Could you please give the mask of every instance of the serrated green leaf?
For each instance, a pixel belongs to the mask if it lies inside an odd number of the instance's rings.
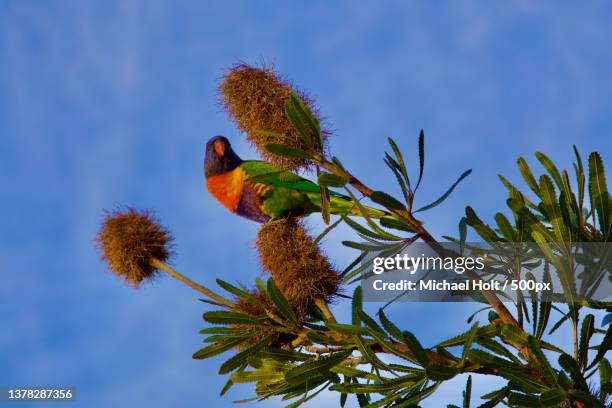
[[[466,388],[463,394],[463,408],[470,408],[471,398],[472,381],[472,377],[470,374],[466,382]]]
[[[403,341],[402,331],[393,323],[388,319],[382,309],[379,309],[378,315],[381,322],[386,331],[394,338],[398,341]]]
[[[371,329],[383,335],[387,335],[386,334],[383,328],[371,317],[362,309],[358,310],[359,318],[363,323]]]
[[[294,324],[298,322],[295,313],[293,309],[285,297],[275,284],[274,280],[270,278],[267,283],[267,288],[268,294],[270,298],[274,304],[281,315],[288,321]]]
[[[259,318],[241,313],[237,312],[221,311],[211,311],[203,313],[203,319],[209,323],[214,324],[222,324],[226,325],[233,324],[262,324],[262,322]]]
[[[403,400],[399,403],[393,406],[400,408],[419,408],[413,405],[423,400],[432,394],[437,389],[441,382],[437,382],[431,386],[423,389],[419,391],[415,392],[408,398]]]
[[[511,224],[504,214],[498,212],[495,216],[496,224],[497,222],[498,227],[502,234],[508,241],[513,242],[515,241],[515,231]]]
[[[238,383],[263,382],[274,382],[283,380],[285,374],[281,371],[275,372],[276,371],[262,370],[256,371],[246,371],[233,373],[230,378],[233,382]]]
[[[389,209],[394,209],[398,210],[405,209],[405,206],[398,200],[388,194],[381,191],[375,191],[371,194],[370,198],[372,201]]]
[[[298,113],[295,108],[293,100],[291,98],[285,101],[284,108],[286,117],[297,132],[306,146],[311,147],[313,146],[313,142],[311,136],[308,131],[304,123],[301,119]]]
[[[325,224],[328,225],[330,221],[331,208],[330,203],[330,194],[328,188],[324,186],[319,186],[320,191],[321,203],[321,210],[322,218]]]
[[[308,380],[310,376],[320,375],[335,366],[341,363],[350,356],[351,352],[349,349],[348,351],[337,353],[329,357],[324,357],[311,361],[306,362],[286,372],[284,377],[286,381],[292,384],[299,384]]]
[[[227,291],[246,300],[251,303],[258,305],[263,306],[262,302],[250,293],[235,286],[218,278],[216,280],[217,284]]]
[[[509,386],[505,386],[501,388],[488,393],[481,396],[481,399],[488,399],[486,400],[496,399],[500,397],[501,396],[500,400],[501,399],[507,395],[509,391]]]
[[[540,178],[540,188],[543,207],[543,211],[549,220],[558,241],[559,242],[568,242],[570,239],[569,231],[564,222],[560,207],[556,196],[556,192],[550,178],[546,175],[542,175]]]
[[[219,374],[226,374],[241,366],[245,362],[248,357],[257,355],[257,353],[270,343],[271,339],[270,335],[254,345],[243,350],[236,354],[226,361],[221,365],[219,370]]]
[[[361,335],[367,335],[368,333],[366,328],[356,325],[351,325],[334,323],[329,321],[325,324],[330,330],[339,332],[344,334]]]
[[[604,166],[601,157],[597,152],[593,152],[589,157],[589,191],[591,203],[591,207],[597,212],[599,225],[600,229],[604,236],[604,242],[610,237],[610,230],[612,229],[611,212],[612,200],[608,191],[606,182]]]
[[[403,341],[418,361],[423,367],[427,367],[431,362],[425,351],[416,337],[412,333],[407,331],[402,331],[401,336]]]
[[[389,395],[379,400],[373,402],[365,406],[365,408],[378,408],[383,406],[387,407],[390,406],[389,404],[403,397],[404,393],[400,392],[395,392],[397,393],[392,393]]]
[[[555,388],[543,392],[539,397],[540,402],[544,406],[556,406],[566,399],[566,394],[564,390],[560,388]]]
[[[612,325],[609,325],[605,335],[599,346],[598,352],[593,360],[587,368],[588,371],[593,368],[600,361],[604,358],[606,352],[612,349]]]
[[[467,354],[468,359],[473,362],[482,366],[494,368],[501,368],[520,369],[521,366],[512,361],[504,359],[487,352],[483,350],[477,349],[470,349]]]
[[[448,380],[456,376],[460,372],[457,368],[446,366],[441,365],[434,363],[429,363],[425,368],[426,374],[429,379],[433,381],[443,381]]]
[[[418,381],[422,380],[423,376],[422,373],[417,375],[409,375],[400,377],[382,382],[370,384],[356,383],[350,383],[346,382],[342,384],[337,384],[332,386],[331,389],[338,392],[372,394],[370,393],[384,393],[393,391],[413,384]]]
[[[321,172],[318,177],[318,184],[323,186],[330,187],[343,187],[347,184],[349,180],[347,178],[337,175],[329,173]]]
[[[414,190],[416,192],[422,180],[422,178],[424,170],[425,161],[424,142],[424,132],[425,131],[421,130],[419,136],[418,144],[419,154],[419,175],[418,180],[416,186]]]
[[[260,352],[261,357],[268,359],[282,361],[302,361],[307,360],[312,357],[312,355],[292,350],[288,350],[275,347],[268,347]]]
[[[540,190],[535,178],[529,166],[526,161],[523,157],[519,157],[517,161],[518,166],[521,173],[523,177],[527,184],[536,195],[540,196]]]
[[[400,349],[398,344],[394,343],[383,334],[372,329],[368,329],[369,335],[387,352],[395,355],[405,360],[409,361],[413,363],[417,363],[417,362],[413,355],[405,351],[407,350]],[[392,369],[401,371],[402,369],[397,367],[397,364],[396,367]],[[418,369],[412,368],[410,369],[414,371]]]
[[[343,343],[321,333],[313,332],[312,331],[307,334],[308,339],[314,343],[324,344],[331,345],[342,345]],[[349,334],[354,334],[352,333],[346,333]]]
[[[375,231],[383,235],[387,233],[374,222],[368,214],[368,210],[361,203],[350,189],[345,187],[345,189],[358,209],[360,214],[366,221],[369,226]]]
[[[553,333],[566,321],[570,318],[571,314],[569,311],[568,313],[564,315],[560,320],[555,323],[549,332],[549,335]]]
[[[473,209],[469,205],[465,209],[465,214],[466,223],[470,226],[475,229],[478,234],[487,242],[496,242],[500,240],[496,233],[487,225],[485,225],[481,219],[477,215]]]
[[[497,354],[510,360],[517,364],[522,364],[521,360],[513,354],[510,350],[500,343],[490,338],[478,338],[477,341],[478,344]]]
[[[579,208],[582,209],[584,205],[585,187],[585,176],[584,169],[581,156],[577,149],[576,145],[573,145],[573,149],[575,154],[576,160],[574,164],[576,179],[578,187],[578,196],[579,194],[578,202]],[[578,215],[581,216],[581,214]]]
[[[205,347],[199,350],[193,354],[192,358],[197,359],[204,359],[209,358],[222,353],[227,350],[231,348],[236,346],[250,337],[242,336],[240,337],[231,337],[224,341],[213,344]]]
[[[525,374],[521,369],[503,367],[497,368],[497,373],[501,376],[507,379],[512,383],[511,387],[516,389],[517,387],[525,392],[534,393],[539,393],[545,390],[547,387],[542,384],[537,380]]]
[[[381,217],[379,221],[382,226],[384,227],[398,230],[413,233],[417,232],[416,231],[413,227],[409,225],[404,222],[391,218],[383,217]]]
[[[535,356],[539,362],[543,370],[542,371],[543,376],[553,385],[556,386],[557,384],[557,374],[550,364],[548,360],[542,351],[540,345],[540,341],[533,336],[528,334],[527,341],[530,349]]]
[[[222,396],[233,386],[234,382],[230,378],[226,383],[222,389],[220,393],[220,396]]]
[[[477,314],[483,311],[491,308],[491,306],[486,306],[484,307],[479,309],[473,313],[469,316],[466,322],[469,324],[471,323]]]
[[[599,369],[600,381],[600,386],[602,389],[604,385],[609,383],[612,382],[612,368],[610,362],[605,358],[604,357],[601,361]]]
[[[460,254],[463,255],[467,236],[467,221],[466,217],[462,217],[460,220],[458,225],[459,233]]]
[[[398,167],[398,171],[399,169],[401,173],[408,186],[410,186],[410,181],[409,179],[407,170],[403,156],[399,148],[395,142],[392,138],[388,138],[388,141],[391,147],[394,152],[397,159]]]
[[[312,156],[307,152],[301,149],[293,148],[280,144],[266,144],[264,147],[269,153],[284,157],[290,157],[304,159],[312,159]]]
[[[350,248],[357,249],[368,252],[379,251],[381,250],[381,246],[359,243],[352,241],[342,241],[342,244]]]
[[[467,354],[471,348],[474,341],[476,337],[478,330],[478,322],[476,322],[471,328],[468,332],[464,343],[464,347],[463,349],[461,363],[463,364],[467,358]]]
[[[342,220],[344,220],[346,224],[359,233],[372,238],[377,239],[382,239],[382,240],[391,238],[388,236],[383,236],[376,232],[369,230],[360,224],[356,222],[349,217],[345,215],[341,216]],[[401,239],[399,237],[393,236],[397,239]]]
[[[324,142],[322,136],[322,134],[319,122],[314,115],[311,110],[303,101],[299,96],[294,93],[290,96],[296,110],[309,126],[315,134],[316,138],[315,140],[318,144],[317,149],[319,151],[323,151],[323,146]]]
[[[352,324],[357,326],[361,326],[361,318],[359,313],[362,309],[362,290],[361,286],[357,286],[354,291],[352,299]]]
[[[221,327],[210,327],[200,330],[199,334],[215,334],[224,335],[233,334],[239,331],[235,328]]]
[[[393,173],[396,178],[396,180],[400,186],[403,195],[406,203],[408,204],[411,202],[411,198],[412,194],[411,189],[409,182],[407,184],[403,177],[399,164],[390,156],[386,152],[384,161]]]
[[[358,335],[354,335],[353,340],[355,344],[358,348],[366,362],[370,363],[374,367],[378,368],[382,370],[386,370],[387,366],[380,360],[372,350],[369,345],[365,343],[363,339]]]
[[[433,202],[425,206],[420,208],[413,212],[419,212],[428,210],[435,207],[440,204],[447,199],[453,191],[460,182],[469,175],[470,175],[473,170],[469,169],[462,174],[460,176],[443,195]]]
[[[511,198],[507,199],[507,204],[514,213],[520,217],[525,221],[527,226],[531,232],[532,236],[536,233],[540,234],[543,238],[542,242],[558,242],[550,232],[526,206],[524,202]]]
[[[206,337],[203,341],[203,342],[208,343],[216,343],[220,341],[222,341],[235,336],[221,335],[213,335]],[[237,333],[234,335],[247,335],[247,333]]]
[[[549,264],[550,263],[546,262],[544,268],[543,282],[548,283],[551,288],[551,292],[547,291],[541,294],[541,298],[539,304],[539,309],[538,318],[535,334],[536,338],[541,339],[543,335],[545,329],[548,324],[552,307],[551,297],[550,293],[552,292],[552,281],[550,271]]]
[[[583,376],[579,366],[577,362],[573,358],[567,354],[561,354],[558,360],[559,364],[564,370],[568,372],[574,383],[578,387],[583,390],[588,391],[588,386]]]
[[[501,328],[496,325],[492,324],[478,328],[476,335],[476,338],[487,338],[497,336],[501,332]],[[467,337],[470,332],[471,331],[467,331],[450,339],[444,341],[438,344],[438,347],[448,347],[457,346],[465,343]]]
[[[588,314],[583,320],[581,328],[579,344],[578,361],[579,366],[585,368],[587,364],[588,356],[588,351],[590,340],[594,333],[595,326],[594,325],[594,315]]]
[[[329,369],[338,374],[344,375],[346,377],[360,378],[368,380],[377,381],[381,381],[381,377],[372,373],[351,367],[346,366],[342,365],[338,365]]]
[[[204,303],[209,304],[215,306],[226,308],[228,307],[227,305],[219,302],[213,301],[214,300],[200,298],[198,300]]]
[[[585,404],[584,406],[591,408],[605,408],[604,405],[587,391],[580,390],[574,389],[569,390],[569,394],[573,400],[579,401]]]
[[[537,158],[540,162],[545,168],[554,180],[558,187],[561,191],[563,183],[561,176],[558,170],[550,158],[544,154],[540,152],[536,152],[535,154]]]
[[[319,242],[330,232],[334,229],[342,222],[342,218],[339,218],[338,220],[326,227],[322,233],[318,235],[314,241],[314,246],[318,245]]]
[[[527,408],[530,407],[540,407],[540,403],[538,397],[520,393],[514,392],[509,394],[508,399],[510,406],[515,407]]]

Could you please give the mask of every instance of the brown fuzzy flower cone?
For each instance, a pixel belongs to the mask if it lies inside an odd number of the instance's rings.
[[[110,270],[137,288],[144,280],[152,280],[160,271],[150,263],[154,259],[164,263],[170,258],[172,253],[171,249],[173,238],[169,230],[163,227],[150,211],[145,210],[140,212],[133,208],[128,208],[124,211],[107,211],[101,228],[96,238],[97,244],[101,252],[101,257],[107,264]]]
[[[282,78],[270,67],[257,68],[246,64],[237,64],[227,71],[222,82],[219,87],[220,101],[240,130],[246,133],[247,140],[255,147],[264,159],[284,169],[293,170],[300,168],[306,168],[310,165],[308,161],[300,158],[282,157],[269,153],[264,146],[271,143],[280,143],[289,147],[302,149],[306,148],[302,139],[286,117],[284,105],[293,92],[299,96],[302,100],[313,112],[316,118],[320,121],[318,111],[313,100],[309,98],[304,92],[297,89],[290,83]],[[257,131],[265,131],[285,135],[288,139],[280,140],[276,137],[262,134]],[[329,131],[321,130],[324,144],[329,135]]]
[[[294,218],[287,218],[266,223],[260,228],[256,244],[263,269],[270,272],[280,290],[292,305],[299,310],[306,311],[309,305],[319,298],[328,303],[338,292],[340,281],[340,276],[334,269],[327,258],[323,255],[300,221]]]
[[[268,336],[271,336],[270,346],[282,347],[289,344],[294,340],[296,336],[291,334],[278,332],[274,330],[271,326],[265,325],[241,324],[234,324],[233,327],[242,331],[249,336],[249,340],[245,343],[250,345],[258,343]],[[234,303],[233,310],[251,316],[259,317],[266,316],[266,309],[278,314],[275,309],[273,302],[269,299],[267,295],[256,288],[250,292],[254,297],[260,301],[262,305],[247,301],[243,298],[238,297],[234,299]],[[302,325],[306,321],[306,316],[298,310],[296,314],[298,325]]]

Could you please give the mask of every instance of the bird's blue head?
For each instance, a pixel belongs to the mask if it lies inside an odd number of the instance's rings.
[[[243,162],[238,155],[234,152],[228,139],[223,136],[214,136],[207,142],[206,147],[204,165],[205,176],[208,177],[225,173],[233,170]]]

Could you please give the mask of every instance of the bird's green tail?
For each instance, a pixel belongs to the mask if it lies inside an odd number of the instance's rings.
[[[386,211],[362,205],[361,208],[348,199],[338,195],[331,195],[330,200],[330,213],[338,215],[349,215],[363,217],[362,211],[364,211],[366,216],[373,219],[379,219],[384,218],[395,219],[394,215]],[[321,198],[319,193],[310,193],[308,194],[310,202],[314,205],[313,211],[320,211],[321,207]]]
[[[345,214],[357,216],[363,216],[362,211],[364,211],[366,216],[375,219],[379,219],[386,216],[390,216],[392,215],[388,212],[363,205],[360,208],[352,202],[340,197],[330,197],[330,209],[332,214]]]

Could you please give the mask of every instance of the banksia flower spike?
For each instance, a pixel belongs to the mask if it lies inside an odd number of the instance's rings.
[[[173,238],[169,230],[160,225],[159,221],[148,211],[139,212],[133,208],[128,208],[125,212],[115,211],[107,212],[96,240],[101,253],[101,258],[108,264],[108,269],[134,286],[139,287],[142,282],[153,278],[159,273],[159,269],[152,265],[151,260],[155,259],[161,262],[165,262],[170,258]]]
[[[246,133],[247,140],[255,147],[264,159],[285,169],[292,170],[309,167],[309,163],[306,159],[281,156],[270,153],[265,148],[265,144],[280,143],[288,147],[300,149],[306,148],[302,138],[287,118],[285,110],[285,103],[290,99],[292,94],[296,94],[313,113],[316,119],[321,121],[313,100],[309,99],[305,93],[296,89],[287,81],[283,79],[270,67],[257,68],[246,64],[237,64],[227,71],[222,82],[219,87],[220,101],[240,130]],[[270,132],[286,136],[282,141],[275,137],[268,134],[262,134],[261,131]],[[324,143],[330,133],[322,129],[321,134]]]
[[[340,277],[328,260],[321,252],[300,221],[294,218],[288,218],[269,222],[263,225],[259,231],[256,243],[262,268],[271,274],[282,293],[296,309],[305,311],[311,303],[324,308],[323,301],[326,305],[339,291]]]
[[[128,208],[123,212],[118,210],[106,212],[101,228],[96,238],[97,245],[101,253],[101,257],[107,264],[110,271],[123,278],[128,283],[138,288],[143,281],[151,280],[162,271],[166,273],[214,300],[227,306],[232,306],[232,303],[201,285],[184,276],[169,266],[166,262],[171,258],[173,237],[170,231],[161,225],[155,216],[148,210],[139,211],[133,208]]]

